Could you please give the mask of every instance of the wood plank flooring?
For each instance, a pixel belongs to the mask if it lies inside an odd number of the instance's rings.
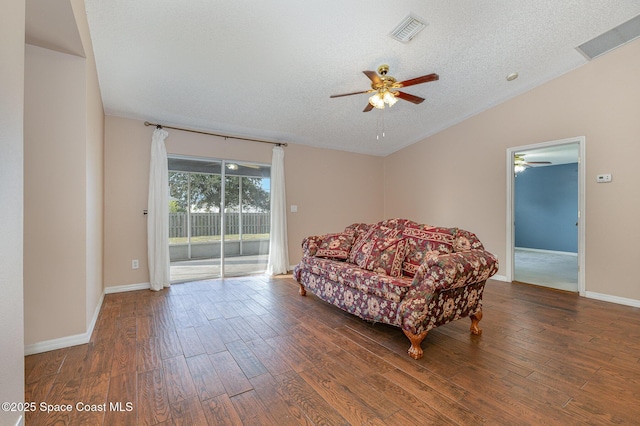
[[[640,309],[581,298],[576,295],[532,286],[489,281],[486,287],[481,337],[469,334],[470,321],[466,318],[431,331],[423,343],[424,357],[416,362],[405,353],[410,344],[400,329],[380,324],[370,324],[347,314],[311,295],[301,297],[291,276],[278,277],[255,276],[179,284],[160,292],[142,291],[106,295],[90,343],[25,357],[26,401],[72,406],[71,411],[27,412],[26,425],[353,425],[638,424],[640,413]],[[90,404],[103,411],[79,411],[77,403]]]

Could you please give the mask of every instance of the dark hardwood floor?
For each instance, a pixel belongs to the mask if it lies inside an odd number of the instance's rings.
[[[306,424],[398,425],[635,424],[640,423],[640,309],[581,298],[576,295],[525,285],[488,281],[484,298],[483,335],[470,335],[468,318],[432,330],[423,343],[424,357],[416,362],[405,353],[410,344],[400,329],[380,324],[370,324],[345,313],[311,295],[299,297],[297,285],[290,276],[269,279],[265,275],[179,284],[160,292],[142,291],[106,295],[90,344],[25,357],[26,401],[38,403],[38,410],[26,414],[26,426],[56,424],[81,425],[273,425]],[[61,407],[71,403],[71,411],[41,412],[40,403]],[[105,411],[80,411],[77,403],[92,404],[84,407]]]

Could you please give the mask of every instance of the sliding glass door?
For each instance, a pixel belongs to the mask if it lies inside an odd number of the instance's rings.
[[[237,275],[244,275],[263,272],[266,268],[269,243],[269,224],[270,166],[250,163],[179,157],[170,157],[169,162],[170,214],[169,234],[170,238],[171,282],[191,281]]]
[[[270,167],[251,164],[226,162],[225,167],[225,181],[224,248],[225,252],[223,266],[225,276],[233,276],[264,272],[266,268],[269,247],[270,205]]]

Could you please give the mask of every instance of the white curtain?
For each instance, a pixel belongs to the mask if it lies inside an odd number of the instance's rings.
[[[271,171],[271,211],[270,234],[269,255],[266,273],[270,275],[283,274],[287,273],[289,264],[287,237],[286,206],[284,164],[284,149],[280,146],[275,146],[273,149]]]
[[[170,286],[168,234],[168,205],[169,199],[168,176],[168,164],[166,148],[164,142],[169,133],[157,127],[152,136],[150,171],[149,177],[148,212],[147,232],[148,242],[148,260],[151,289],[157,291]]]

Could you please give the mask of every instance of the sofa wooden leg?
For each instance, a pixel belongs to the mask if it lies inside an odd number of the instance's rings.
[[[425,331],[417,335],[403,329],[404,334],[407,336],[411,343],[411,345],[408,351],[409,356],[416,360],[422,358],[423,354],[423,351],[421,347],[421,344],[428,332]]]
[[[306,296],[306,289],[305,289],[303,284],[301,283],[298,284],[300,285],[299,294],[302,296]]]
[[[471,315],[470,314],[471,324],[470,330],[473,335],[479,335],[482,333],[482,329],[480,329],[478,324],[479,322],[482,318],[482,311],[480,311],[475,314]]]

